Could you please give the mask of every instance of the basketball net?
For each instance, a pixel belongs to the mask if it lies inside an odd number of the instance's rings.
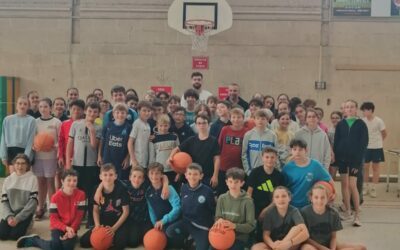
[[[187,20],[185,23],[187,31],[191,32],[192,46],[192,50],[203,51],[207,51],[208,43],[208,38],[210,34],[210,32],[213,28],[215,23],[209,20]]]

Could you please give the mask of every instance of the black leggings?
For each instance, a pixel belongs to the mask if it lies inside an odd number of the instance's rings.
[[[14,227],[9,226],[7,220],[2,219],[0,222],[0,240],[16,240],[20,237],[25,235],[29,226],[32,221],[33,215],[30,215],[28,218],[23,221],[20,222]]]

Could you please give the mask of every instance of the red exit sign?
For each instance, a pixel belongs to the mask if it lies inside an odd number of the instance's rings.
[[[199,56],[196,56],[192,57],[192,69],[209,69],[209,57]]]

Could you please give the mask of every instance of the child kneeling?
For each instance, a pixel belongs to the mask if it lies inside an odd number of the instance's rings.
[[[86,200],[85,193],[77,188],[77,179],[78,181],[77,172],[71,169],[65,171],[62,175],[62,188],[55,193],[51,198],[50,209],[50,218],[51,240],[49,241],[41,239],[38,235],[33,235],[21,237],[17,242],[17,248],[36,247],[43,249],[62,249],[66,250],[73,249],[77,240],[77,234],[86,206]]]

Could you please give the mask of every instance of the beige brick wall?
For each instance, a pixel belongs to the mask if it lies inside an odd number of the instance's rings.
[[[319,0],[276,0],[272,1],[258,0],[254,1],[230,0],[234,15],[233,28],[210,38],[207,54],[210,58],[210,69],[204,72],[206,89],[216,92],[217,87],[235,81],[242,85],[242,95],[247,99],[255,92],[276,95],[282,92],[306,98],[313,98],[329,113],[338,107],[343,100],[350,98],[360,101],[371,100],[377,104],[377,114],[385,120],[389,131],[389,137],[386,143],[387,147],[399,147],[400,131],[397,125],[400,121],[398,113],[400,87],[398,83],[400,62],[399,46],[400,35],[399,22],[394,19],[339,20],[331,18],[328,27],[328,46],[324,48],[323,67],[323,78],[329,84],[326,91],[314,91],[314,82],[319,76],[319,61],[321,25],[320,11],[321,5]],[[166,21],[168,7],[172,0],[84,0],[78,1],[75,20],[75,41],[71,44],[71,0],[24,0],[20,1],[0,0],[0,75],[21,76],[23,93],[35,88],[44,96],[64,96],[66,88],[72,85],[78,87],[83,97],[95,87],[100,87],[108,91],[113,84],[121,83],[128,87],[135,87],[142,95],[150,85],[171,84],[177,93],[182,93],[190,84],[192,50],[190,38],[169,28]],[[350,70],[337,70],[338,66]],[[328,97],[332,103],[327,105]]]

